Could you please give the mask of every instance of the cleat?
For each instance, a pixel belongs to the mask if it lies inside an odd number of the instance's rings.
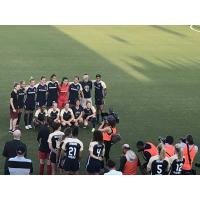
[[[92,128],[91,132],[93,133],[95,130],[95,128]]]
[[[32,126],[30,125],[28,125],[29,129],[32,129]]]
[[[28,130],[29,130],[29,126],[25,126],[25,129]]]

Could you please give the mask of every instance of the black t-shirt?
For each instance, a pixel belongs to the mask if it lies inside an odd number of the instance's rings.
[[[2,153],[5,158],[6,156],[6,160],[7,159],[17,156],[17,155],[16,151],[18,147],[22,145],[24,146],[26,150],[26,155],[27,153],[27,149],[26,145],[19,140],[14,140],[7,142],[4,147],[3,152],[4,153]]]
[[[79,99],[79,92],[81,88],[81,86],[78,82],[78,84],[71,83],[73,84],[70,84],[69,89],[69,100],[74,101],[72,100]]]
[[[26,102],[29,103],[34,103],[35,101],[36,89],[35,85],[34,87],[29,86],[26,92]]]
[[[36,89],[37,94],[36,101],[38,102],[46,100],[47,86],[46,84],[44,85],[39,84],[37,87],[37,91]]]
[[[50,81],[47,86],[48,95],[48,99],[50,99],[57,100],[58,96],[58,82],[54,82]]]
[[[15,109],[18,109],[18,94],[13,90],[11,93],[11,97],[13,100],[13,104]],[[11,104],[10,107],[12,110]]]
[[[37,140],[38,141],[40,145],[39,146],[39,151],[49,153],[50,151],[49,146],[47,140],[48,142],[48,139],[50,132],[49,128],[47,126],[43,126],[39,129],[38,133]]]
[[[25,90],[26,89],[22,88],[18,91],[18,103],[19,105],[23,105],[24,104]]]
[[[82,85],[84,98],[91,98],[92,83],[92,81],[86,81],[88,82],[83,81],[79,83]]]
[[[73,105],[72,110],[74,114],[75,119],[77,119],[80,115],[82,111],[83,113],[83,109],[82,106],[78,106],[80,107],[78,109],[75,105],[74,107]]]

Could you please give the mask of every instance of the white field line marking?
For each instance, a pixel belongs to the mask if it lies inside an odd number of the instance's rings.
[[[190,29],[197,32],[200,32],[200,30],[196,30],[193,26],[194,25],[190,25]]]

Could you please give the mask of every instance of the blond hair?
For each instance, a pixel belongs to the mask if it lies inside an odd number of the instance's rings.
[[[175,150],[178,158],[178,160],[182,160],[183,159],[183,155],[182,151],[181,146],[180,144],[176,144],[175,146]]]
[[[163,144],[161,142],[157,147],[158,152],[159,156],[159,160],[164,160],[166,156],[166,151]]]

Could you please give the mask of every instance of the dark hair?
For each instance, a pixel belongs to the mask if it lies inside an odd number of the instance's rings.
[[[139,141],[135,144],[138,146],[144,146],[144,142],[143,141]]]
[[[43,78],[47,78],[45,76],[41,76],[41,79],[39,80],[45,79]]]
[[[79,131],[79,127],[78,126],[74,126],[72,130],[72,136],[74,137],[78,137]]]
[[[80,99],[75,99],[75,106],[78,100],[80,103]]]
[[[26,150],[25,146],[21,144],[21,145],[18,146],[16,150],[16,153],[20,155],[21,155],[25,154]]]
[[[109,159],[107,162],[107,164],[108,168],[112,169],[113,168],[116,166],[115,162]]]
[[[101,144],[102,142],[103,144],[103,135],[101,131],[95,130],[93,134],[93,141],[96,141]]]
[[[116,126],[116,119],[112,116],[108,116],[107,119],[109,125],[113,128]]]
[[[102,75],[98,74],[97,73],[96,78],[101,78],[101,76]]]
[[[53,122],[51,126],[52,126],[53,131],[55,131],[59,129],[60,128],[60,124],[55,122]]]
[[[193,145],[194,143],[192,135],[187,135],[186,139],[189,145]]]
[[[54,79],[52,78],[57,76],[55,75],[57,74],[52,74],[50,77],[50,80]]]
[[[170,144],[171,146],[173,144],[174,140],[175,139],[171,136],[167,136],[166,139],[166,143]]]
[[[66,79],[67,80],[69,79],[67,77],[63,77],[61,83],[61,87]]]
[[[72,128],[71,127],[67,127],[64,131],[65,137],[69,137],[72,133]]]
[[[32,77],[30,77],[29,82],[30,84],[33,80],[34,81],[36,80]]]
[[[15,89],[18,84],[19,86],[19,83],[14,83],[13,89],[14,87]]]

